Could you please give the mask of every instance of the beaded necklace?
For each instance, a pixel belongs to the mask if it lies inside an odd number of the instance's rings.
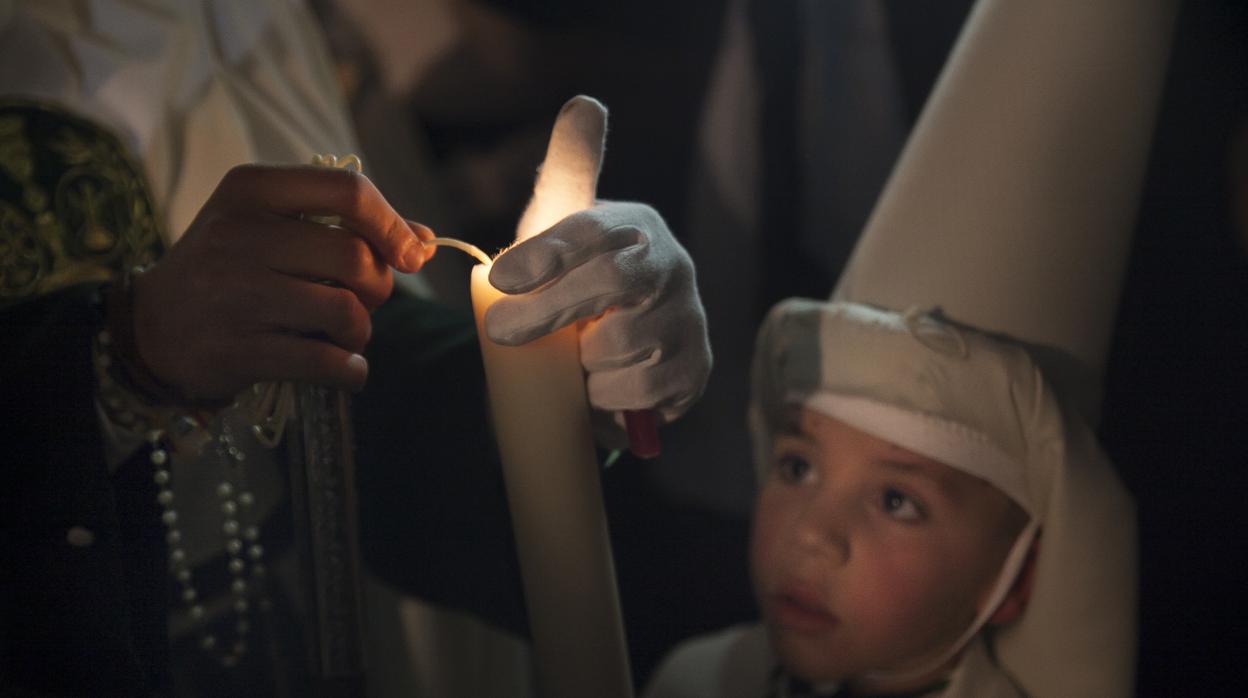
[[[264,587],[267,574],[254,494],[247,481],[246,454],[229,417],[240,415],[253,424],[252,433],[240,438],[252,438],[264,448],[273,448],[281,439],[284,424],[293,405],[288,396],[289,386],[282,384],[259,384],[218,415],[180,414],[172,409],[154,406],[123,389],[112,374],[115,364],[111,357],[112,339],[104,329],[94,339],[94,359],[101,404],[110,422],[128,431],[144,435],[151,465],[168,549],[169,572],[177,586],[179,600],[193,622],[200,625],[198,643],[203,651],[214,654],[224,668],[235,667],[246,653],[256,609],[264,613],[272,608]],[[220,469],[220,480],[214,489],[222,519],[220,529],[230,577],[229,591],[234,619],[234,637],[228,643],[210,631],[203,596],[196,587],[173,489],[175,453],[190,460],[210,453]]]

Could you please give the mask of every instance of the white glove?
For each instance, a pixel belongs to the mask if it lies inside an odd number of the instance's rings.
[[[674,421],[702,394],[712,363],[704,310],[698,295],[692,261],[655,209],[641,203],[601,202],[593,208],[570,215],[547,230],[513,247],[494,262],[489,277],[491,284],[509,295],[497,301],[487,312],[484,323],[488,338],[503,345],[520,345],[577,321],[586,320],[579,331],[581,360],[586,371],[589,402],[596,410],[610,411],[656,409],[664,422]]]

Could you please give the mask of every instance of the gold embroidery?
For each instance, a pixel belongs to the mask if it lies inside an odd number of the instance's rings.
[[[161,254],[162,244],[155,212],[140,170],[132,163],[118,140],[99,126],[58,107],[26,101],[0,100],[0,308],[77,283],[109,280],[127,268],[152,262]]]

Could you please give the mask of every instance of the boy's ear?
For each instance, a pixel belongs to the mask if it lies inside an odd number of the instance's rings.
[[[1034,584],[1036,561],[1041,536],[1037,535],[1030,545],[1026,558],[1017,578],[1002,603],[988,621],[989,625],[1005,625],[1013,622],[1021,616],[1029,601]]]

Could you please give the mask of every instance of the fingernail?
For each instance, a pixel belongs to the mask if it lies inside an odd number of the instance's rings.
[[[358,379],[354,381],[353,392],[360,392],[366,383],[369,369],[367,360],[362,355],[356,354],[351,354],[347,360],[347,365],[352,374]]]
[[[425,261],[427,252],[426,247],[418,239],[413,239],[408,245],[402,257],[403,271],[412,272],[419,270]]]
[[[427,226],[418,222],[405,219],[409,227],[418,238],[423,241],[426,241],[434,238],[435,236],[434,232]]]

